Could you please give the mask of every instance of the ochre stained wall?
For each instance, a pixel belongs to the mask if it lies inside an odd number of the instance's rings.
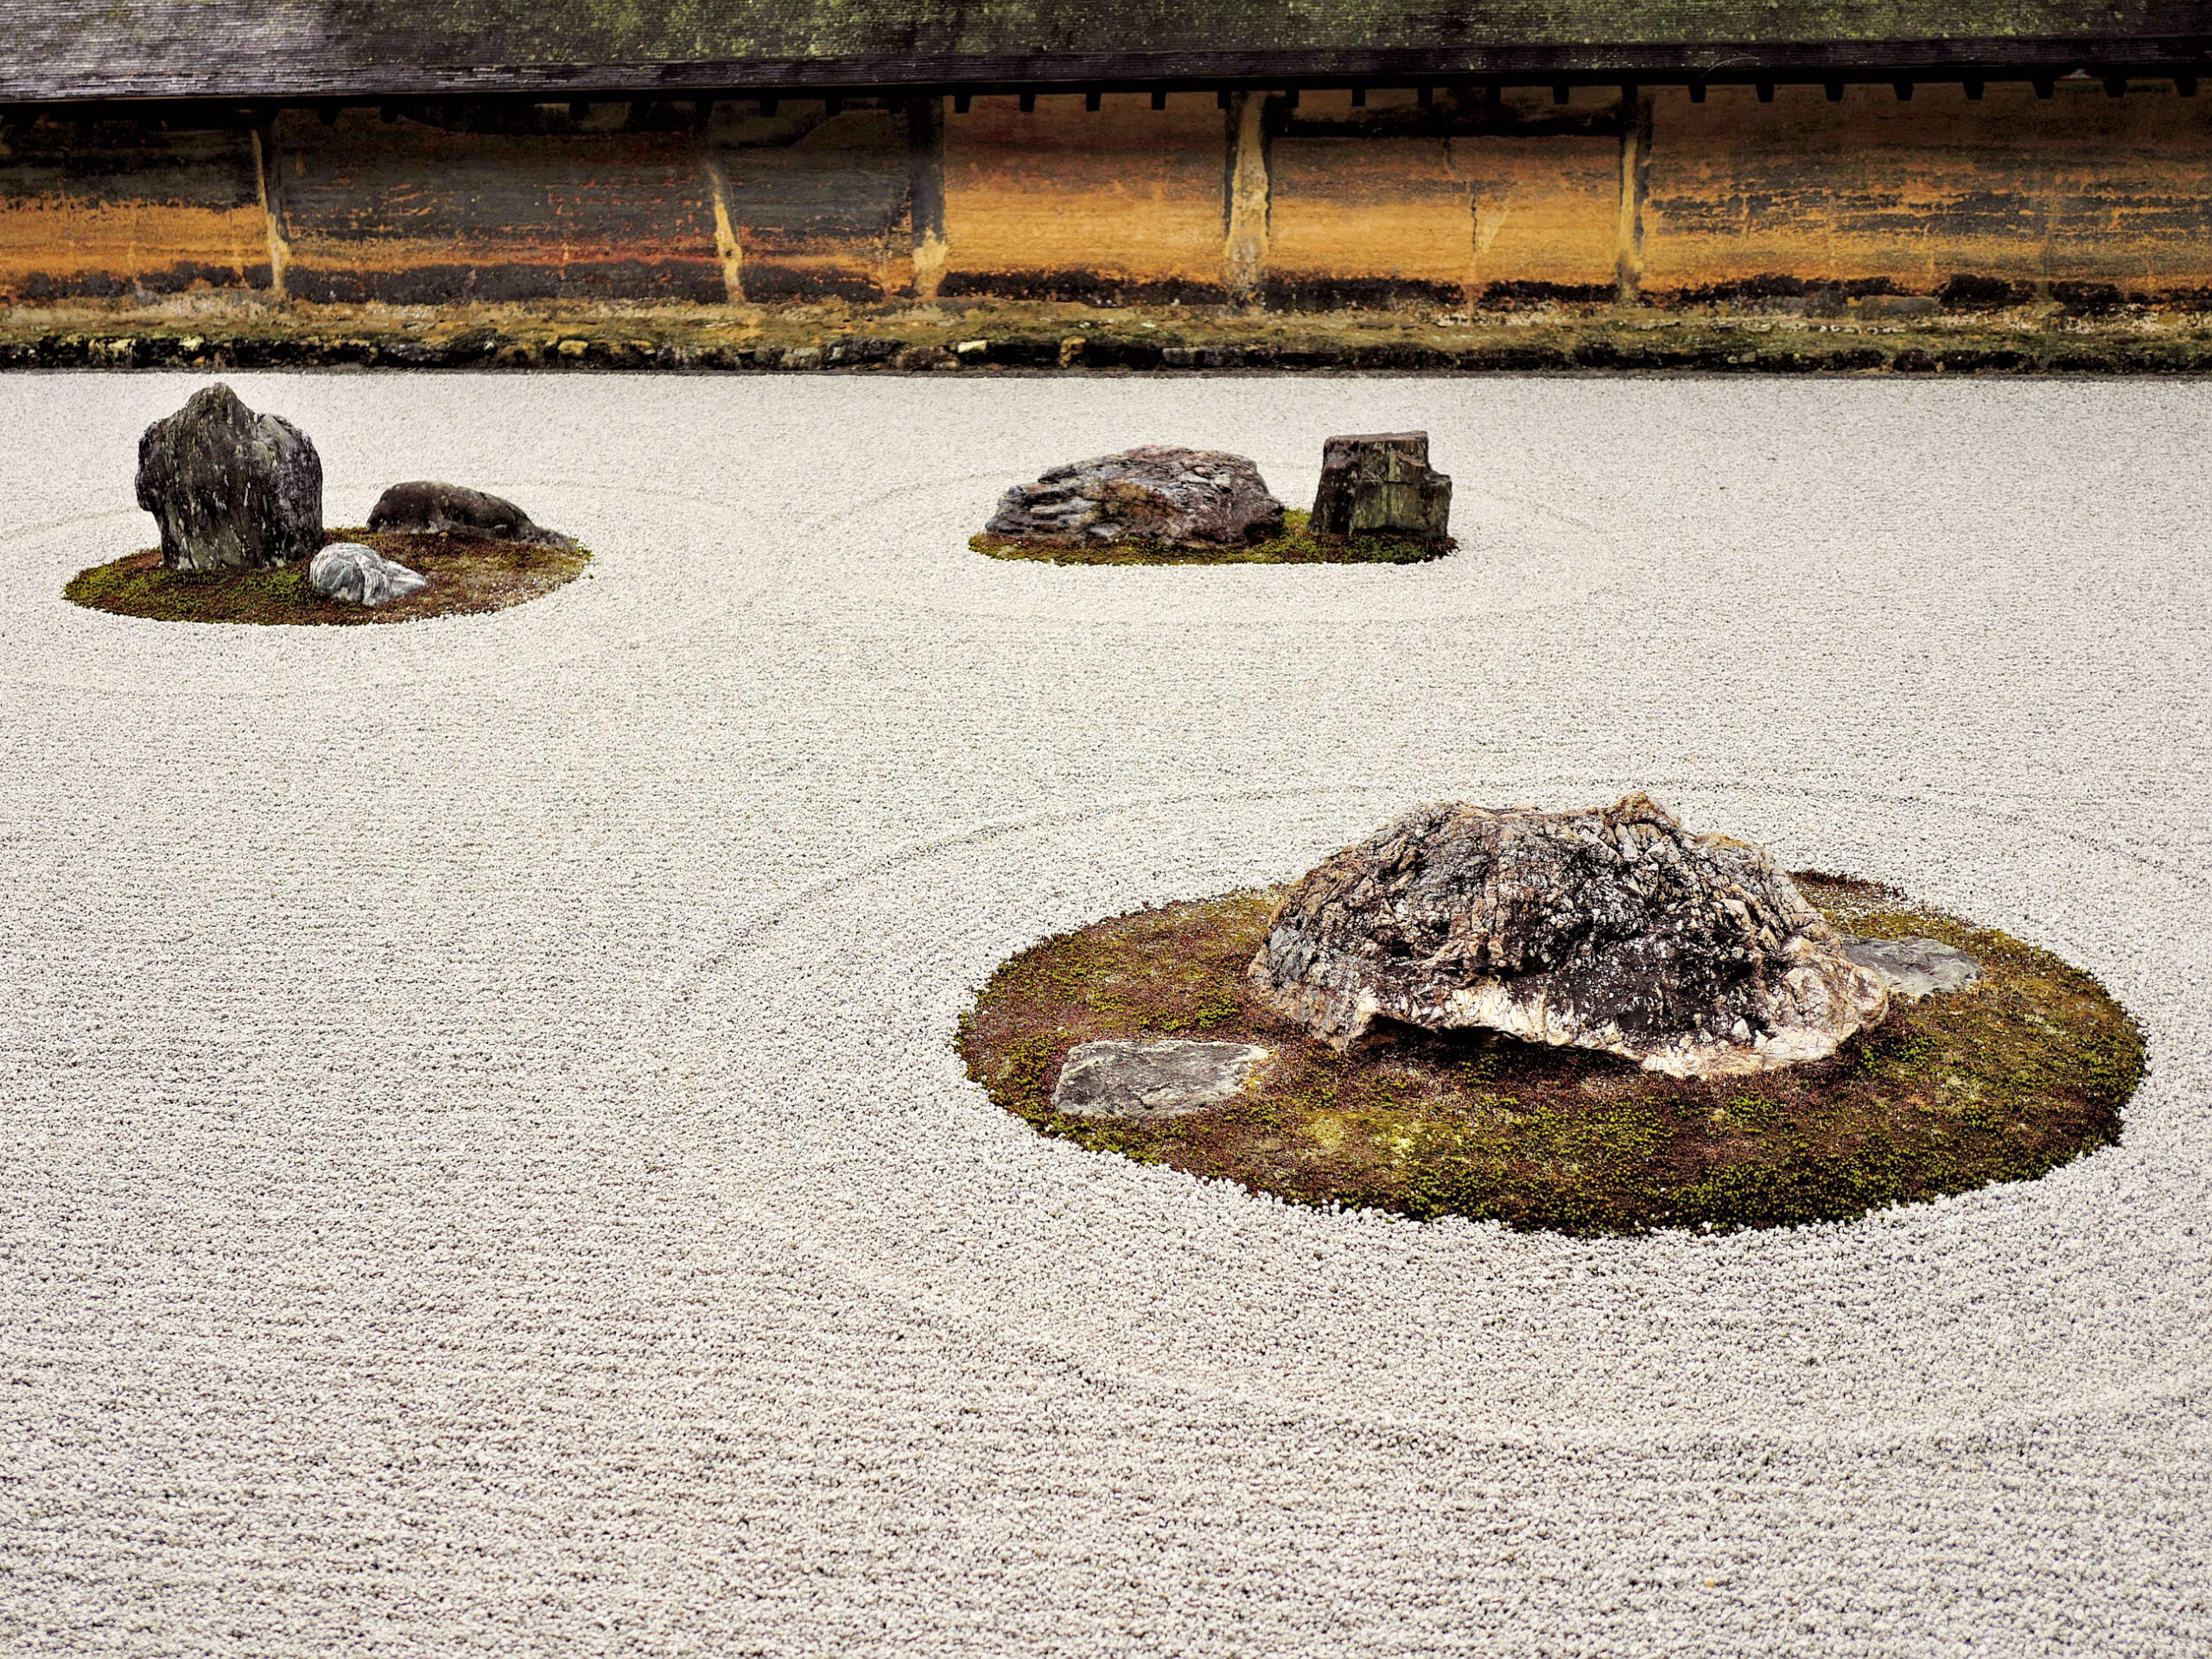
[[[1678,88],[1655,92],[1643,246],[1646,290],[1693,290],[1777,275],[1840,281],[1888,280],[1901,289],[1931,291],[1961,273],[2018,283],[2096,281],[2148,292],[2212,285],[2212,98],[2180,98],[2168,82],[2143,82],[2115,99],[2097,81],[2060,81],[2045,100],[2024,84],[1993,84],[1975,101],[1958,85],[1919,86],[1905,101],[1887,86],[1847,86],[1836,104],[1818,86],[1781,86],[1764,106],[1750,87],[1713,87],[1701,106]]]
[[[2147,297],[2212,290],[2212,103],[2146,80],[2115,98],[2085,80],[2040,99],[2026,86],[1922,86],[1903,100],[1889,87],[1781,86],[1769,103],[1747,88],[1646,90],[1444,92],[1429,105],[1402,92],[1251,96],[1106,94],[1093,111],[1081,96],[979,98],[963,112],[947,99],[445,106],[427,114],[285,111],[269,123],[171,130],[152,121],[0,121],[0,295],[10,300],[251,287],[302,300],[420,302],[570,297],[766,302],[994,295],[1121,301],[1255,299],[1278,308],[1392,303],[1449,307],[1637,294],[1659,303],[1779,280],[1934,292],[1961,278],[2015,292],[2093,283]]]
[[[1157,112],[1144,95],[1106,94],[1092,112],[1080,96],[1040,97],[1026,114],[1014,98],[977,98],[968,112],[946,114],[944,142],[944,295],[992,294],[1031,297],[1219,298],[1222,294],[1228,139],[1226,121],[1213,93],[1176,94]]]
[[[23,299],[170,292],[195,286],[266,286],[270,270],[266,222],[260,202],[253,135],[250,130],[166,131],[131,121],[11,123],[0,130],[0,291]]]
[[[288,296],[308,300],[403,302],[626,296],[721,301],[724,275],[716,254],[711,192],[697,135],[684,131],[589,130],[566,132],[448,130],[415,121],[380,122],[373,111],[350,111],[331,126],[301,113],[281,118],[273,141]]]
[[[1616,280],[1621,177],[1618,94],[1580,88],[1562,107],[1548,92],[1511,92],[1490,105],[1450,110],[1427,124],[1460,130],[1405,131],[1421,124],[1413,92],[1373,92],[1356,109],[1347,91],[1310,94],[1277,119],[1291,130],[1272,142],[1268,296],[1275,304],[1313,305],[1427,300],[1462,308],[1494,291],[1535,291],[1584,298],[1611,294]]]

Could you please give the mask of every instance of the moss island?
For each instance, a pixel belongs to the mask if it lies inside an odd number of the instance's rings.
[[[1422,1219],[1452,1215],[1580,1235],[1763,1228],[1848,1220],[1881,1208],[2035,1177],[2119,1137],[2121,1112],[2143,1073],[2144,1044],[2135,1023],[2093,977],[2047,952],[1856,879],[1805,872],[1794,877],[1805,898],[1844,931],[1871,938],[1931,937],[1976,956],[1984,976],[1972,988],[1904,1002],[1824,1061],[1753,1076],[1700,1082],[1650,1073],[1609,1053],[1536,1046],[1485,1033],[1438,1034],[1406,1027],[1349,1054],[1336,1053],[1263,1007],[1244,980],[1281,890],[1250,890],[1136,912],[1046,939],[1001,965],[964,1018],[957,1042],[970,1073],[999,1106],[1076,1143],[1306,1203],[1377,1208]],[[1182,1036],[1261,1043],[1276,1058],[1242,1099],[1186,1116],[1142,1122],[1057,1116],[1051,1106],[1061,1059],[1078,1042],[1147,1036]]]
[[[80,606],[122,615],[162,620],[264,625],[361,625],[403,622],[438,615],[490,613],[538,598],[582,575],[592,558],[588,550],[442,533],[377,532],[357,527],[325,530],[323,543],[359,542],[429,578],[429,586],[422,592],[373,607],[328,600],[308,585],[306,561],[251,571],[199,572],[173,570],[163,565],[159,549],[143,550],[82,571],[65,586],[63,597]]]
[[[1441,557],[1453,550],[1457,542],[1429,543],[1385,535],[1323,536],[1309,531],[1307,512],[1293,510],[1285,512],[1283,531],[1249,543],[1176,543],[1160,539],[1119,540],[1092,545],[1072,545],[1055,540],[1010,537],[982,533],[970,538],[970,548],[990,557],[1083,565],[1201,565],[1293,563],[1418,563]]]

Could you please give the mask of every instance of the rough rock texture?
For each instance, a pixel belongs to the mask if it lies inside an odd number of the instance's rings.
[[[1283,506],[1271,495],[1252,461],[1228,453],[1162,446],[1149,446],[1052,469],[1033,484],[1009,488],[986,528],[989,534],[1074,545],[1130,539],[1233,544],[1262,539],[1283,530]]]
[[[1360,1038],[1379,1016],[1433,1029],[1489,1027],[1526,1039],[1611,1051],[1673,1076],[1715,1076],[1758,1071],[1821,1058],[1887,1010],[1884,982],[1846,955],[1841,940],[1758,848],[1722,836],[1694,835],[1642,793],[1607,808],[1557,813],[1453,804],[1421,805],[1314,868],[1285,895],[1249,973],[1260,993],[1281,1012],[1340,1050]]]
[[[511,501],[466,486],[431,480],[414,480],[394,485],[383,493],[370,513],[369,528],[376,531],[456,533],[556,547],[574,547],[573,538],[537,524],[524,509]]]
[[[180,411],[149,425],[140,441],[135,498],[159,522],[164,564],[173,569],[202,571],[255,569],[276,566],[311,555],[321,543],[323,476],[317,450],[302,432],[279,416],[251,411],[227,385],[218,382],[195,393]]]
[[[1388,534],[1434,543],[1448,537],[1452,480],[1428,467],[1428,439],[1427,432],[1333,436],[1325,443],[1322,474],[1308,526],[1313,533],[1332,535]]]
[[[1846,937],[1840,941],[1845,954],[1853,962],[1874,974],[1891,993],[1916,1001],[1930,995],[1965,989],[1980,980],[1982,969],[1978,961],[1968,953],[1930,938],[1875,939]]]
[[[373,607],[421,591],[429,585],[427,577],[359,543],[332,543],[321,550],[308,565],[308,580],[315,591],[332,600]]]
[[[1266,1047],[1242,1043],[1180,1039],[1109,1039],[1077,1044],[1066,1056],[1053,1094],[1053,1110],[1070,1116],[1093,1117],[1161,1118],[1198,1111],[1234,1099],[1272,1055]]]

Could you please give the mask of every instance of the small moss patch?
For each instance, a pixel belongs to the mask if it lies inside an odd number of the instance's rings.
[[[327,600],[308,584],[306,562],[246,572],[182,572],[165,568],[158,549],[141,551],[79,573],[65,586],[64,597],[79,605],[118,614],[163,620],[265,625],[359,625],[402,622],[431,616],[488,613],[533,600],[576,578],[591,561],[589,551],[436,533],[378,533],[357,527],[325,530],[323,542],[359,542],[428,577],[429,585],[418,594],[372,607]]]
[[[1431,543],[1380,535],[1343,537],[1314,535],[1308,531],[1309,514],[1289,510],[1282,533],[1254,543],[1226,545],[1151,538],[1071,546],[1056,541],[997,537],[987,532],[970,537],[970,548],[990,557],[1080,565],[1196,565],[1274,563],[1416,563],[1444,556],[1458,545],[1453,540]]]
[[[1373,1207],[1423,1218],[1453,1214],[1580,1235],[1773,1227],[1850,1219],[1879,1208],[2036,1176],[2119,1137],[2121,1110],[2143,1073],[2144,1042],[2133,1021],[2092,977],[2047,952],[1850,878],[1802,873],[1800,891],[1843,930],[1868,937],[1932,937],[1974,953],[1985,974],[1972,989],[1896,1005],[1883,1025],[1853,1039],[1828,1060],[1748,1077],[1688,1082],[1647,1072],[1617,1057],[1478,1033],[1435,1034],[1407,1028],[1353,1055],[1337,1055],[1259,1005],[1243,978],[1280,892],[1249,891],[1128,914],[1043,941],[1001,966],[963,1020],[957,1043],[970,1073],[995,1103],[1052,1135],[1306,1203]],[[1240,1102],[1182,1118],[1141,1123],[1064,1117],[1052,1112],[1051,1094],[1066,1051],[1084,1040],[1173,1034],[1263,1043],[1277,1054],[1256,1090]]]

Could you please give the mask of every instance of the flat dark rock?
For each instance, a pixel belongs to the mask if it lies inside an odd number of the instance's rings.
[[[1199,1111],[1234,1100],[1272,1054],[1266,1047],[1237,1042],[1143,1039],[1098,1040],[1077,1045],[1066,1055],[1052,1098],[1053,1110],[1070,1116],[1158,1119]]]
[[[461,534],[527,543],[566,548],[576,545],[571,537],[537,524],[524,510],[512,501],[467,486],[434,480],[414,480],[394,485],[383,493],[370,514],[369,529],[380,532]]]

